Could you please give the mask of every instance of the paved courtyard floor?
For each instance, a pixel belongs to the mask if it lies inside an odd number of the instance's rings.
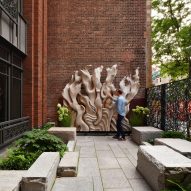
[[[79,164],[78,169],[78,173],[77,177],[71,178],[57,178],[56,182],[54,186],[53,191],[69,190],[74,191],[151,191],[150,187],[147,184],[142,177],[136,170],[137,156],[138,146],[131,141],[130,137],[125,141],[119,141],[114,139],[110,136],[78,136],[75,150],[80,152]]]

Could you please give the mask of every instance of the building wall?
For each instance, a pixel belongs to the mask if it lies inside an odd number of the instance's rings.
[[[24,78],[23,91],[23,99],[24,116],[31,116],[31,122],[32,126],[40,126],[47,121],[46,113],[48,108],[46,106],[47,102],[46,98],[47,90],[47,0],[24,0],[24,16],[27,21],[27,56],[25,60],[23,65],[24,69],[24,73],[23,80]]]
[[[115,83],[117,85],[124,75],[132,73],[137,67],[140,67],[140,77],[141,87],[136,99],[143,100],[145,96],[146,78],[146,61],[148,45],[149,31],[146,31],[146,26],[148,21],[148,12],[146,12],[146,8],[150,7],[145,0],[80,0],[56,0],[52,1],[48,1],[48,47],[47,68],[48,72],[47,91],[47,119],[50,121],[56,121],[56,106],[58,102],[62,102],[61,92],[70,79],[75,70],[84,69],[88,65],[92,65],[89,68],[90,71],[98,66],[103,65],[104,68],[109,67],[115,64],[118,64],[118,74]],[[102,82],[106,76],[106,71],[102,72],[103,77]]]

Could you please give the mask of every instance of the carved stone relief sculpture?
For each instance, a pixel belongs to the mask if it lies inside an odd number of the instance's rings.
[[[110,68],[106,68],[107,76],[104,83],[102,85],[100,78],[103,70],[103,66],[94,69],[92,76],[87,69],[75,72],[70,81],[65,87],[62,92],[63,100],[63,104],[69,108],[72,112],[73,122],[75,124],[71,124],[76,127],[78,131],[112,131],[116,130],[116,124],[115,115],[116,113],[115,108],[115,104],[111,98],[112,94],[116,89],[113,82],[117,74],[117,65],[114,65]],[[129,105],[131,101],[135,96],[138,92],[140,84],[139,83],[139,69],[137,68],[133,76],[126,76],[120,81],[119,86],[128,102],[128,104],[126,107],[126,112],[129,113]],[[128,128],[128,121],[126,118],[123,122],[123,128]]]

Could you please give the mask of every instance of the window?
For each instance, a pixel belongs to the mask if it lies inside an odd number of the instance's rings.
[[[22,117],[22,58],[16,54],[15,53],[14,51],[6,49],[4,46],[0,46],[0,115],[0,122],[1,122]]]
[[[11,92],[12,90],[11,97],[11,119],[13,119],[21,117],[21,93],[22,87],[21,89],[22,81],[22,73],[21,69],[22,63],[20,58],[15,55],[13,57],[12,67],[11,82]]]
[[[8,110],[7,112],[8,106],[8,81],[7,66],[5,65],[1,62],[0,63],[0,122],[8,120]]]

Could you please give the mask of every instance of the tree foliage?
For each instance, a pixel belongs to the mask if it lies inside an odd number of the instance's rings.
[[[191,0],[152,0],[152,42],[153,60],[153,64],[158,64],[161,69],[161,75],[163,76],[167,75],[174,79],[188,76],[189,72],[189,66],[191,66],[191,58],[190,60],[191,54]]]

